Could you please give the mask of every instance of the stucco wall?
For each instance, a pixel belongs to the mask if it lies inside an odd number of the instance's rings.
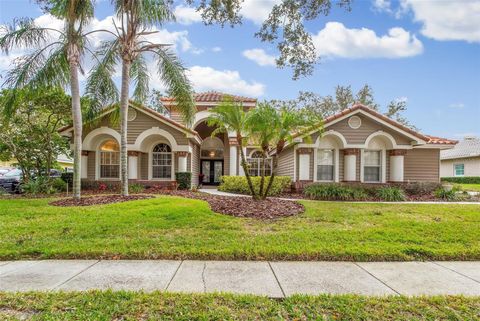
[[[464,176],[480,176],[480,157],[475,157],[471,158],[465,158],[446,160],[441,160],[440,175],[442,177],[451,177],[455,176],[454,169],[454,164],[464,164]]]

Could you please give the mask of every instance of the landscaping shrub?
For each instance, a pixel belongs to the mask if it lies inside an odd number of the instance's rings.
[[[138,184],[137,183],[129,185],[129,192],[132,193],[142,193],[145,189],[145,188],[142,184]]]
[[[51,185],[56,192],[65,192],[67,189],[67,182],[66,182],[61,178],[57,178],[52,180],[51,181]]]
[[[247,180],[245,176],[222,176],[221,179],[221,183],[218,189],[221,191],[234,193],[245,194],[250,195],[250,191],[248,185]],[[291,185],[291,178],[287,176],[275,176],[272,186],[269,193],[269,196],[273,196],[278,195],[285,191],[289,189]],[[257,176],[255,177],[251,177],[254,188],[258,193],[259,190],[261,178]],[[265,189],[269,182],[269,177],[265,177]]]
[[[376,192],[376,196],[384,201],[393,202],[400,201],[404,201],[405,199],[405,194],[403,190],[401,188],[392,186],[391,187],[387,186],[388,187],[380,187]]]
[[[435,197],[446,201],[453,201],[457,200],[457,193],[458,189],[456,188],[448,189],[444,187],[441,187],[434,191],[434,193]]]
[[[400,187],[409,195],[429,195],[442,186],[440,183],[434,182],[413,182],[409,183],[403,184]]]
[[[34,180],[31,180],[22,184],[21,189],[24,193],[29,194],[52,194],[58,192],[58,191],[53,185],[56,180],[50,179],[47,177],[39,177]]]
[[[82,189],[86,190],[101,191],[107,191],[118,192],[120,189],[120,182],[118,181],[110,181],[112,182],[106,181],[101,182],[90,180],[82,180],[81,185]]]
[[[478,177],[447,177],[441,178],[442,182],[448,182],[462,184],[480,184],[480,177],[476,176]]]
[[[367,192],[363,187],[350,186],[339,184],[330,183],[324,184],[319,183],[317,184],[312,184],[308,186],[304,189],[304,193],[307,197],[318,200],[340,200],[344,201],[351,200],[365,200],[368,196]]]
[[[178,189],[183,190],[189,190],[191,187],[191,183],[192,173],[190,172],[178,172],[174,175],[176,176],[176,181],[178,185]]]
[[[70,190],[73,188],[73,172],[63,172],[61,175],[61,179],[67,183]]]

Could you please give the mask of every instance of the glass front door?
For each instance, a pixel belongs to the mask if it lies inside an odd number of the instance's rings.
[[[203,177],[203,184],[208,185],[218,185],[220,182],[220,178],[223,174],[223,160],[202,160],[201,163],[201,172],[204,176]]]

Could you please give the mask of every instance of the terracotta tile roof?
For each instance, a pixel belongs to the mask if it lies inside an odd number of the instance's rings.
[[[361,110],[366,112],[406,132],[410,133],[410,134],[423,140],[429,144],[446,144],[450,145],[455,144],[459,141],[449,139],[431,136],[425,135],[413,130],[398,122],[362,104],[356,104],[351,107],[344,110],[334,115],[328,117],[324,119],[324,126],[331,122],[352,112],[357,110]]]
[[[210,91],[206,92],[198,93],[194,94],[194,98],[196,102],[221,102],[224,98],[225,96],[229,96],[233,98],[235,102],[250,102],[254,103],[258,100],[256,98],[252,98],[240,96],[232,95],[215,91]],[[175,99],[172,97],[164,97],[160,99],[163,102],[173,102]]]

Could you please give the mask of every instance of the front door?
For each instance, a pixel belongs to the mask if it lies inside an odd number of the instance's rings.
[[[220,178],[223,174],[223,160],[202,160],[201,163],[201,172],[204,176],[203,177],[203,184],[206,185],[218,185],[220,182]]]

